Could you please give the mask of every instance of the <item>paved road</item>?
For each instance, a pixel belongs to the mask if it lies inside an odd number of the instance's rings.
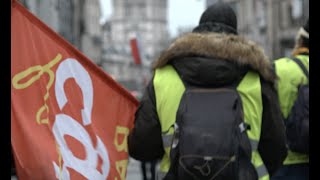
[[[135,160],[131,158],[129,159],[129,163],[127,171],[127,180],[143,180],[140,167],[140,162]]]

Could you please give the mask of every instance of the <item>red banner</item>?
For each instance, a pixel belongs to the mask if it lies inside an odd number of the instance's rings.
[[[130,44],[132,55],[132,56],[134,59],[135,64],[141,64],[141,58],[139,48],[138,43],[136,38],[134,38],[130,40]]]
[[[11,91],[11,141],[19,180],[56,179],[92,179],[96,180],[103,179],[125,179],[128,161],[127,136],[133,125],[134,115],[138,102],[134,97],[107,75],[96,65],[30,13],[18,2],[13,1],[11,6],[11,77],[12,82]]]

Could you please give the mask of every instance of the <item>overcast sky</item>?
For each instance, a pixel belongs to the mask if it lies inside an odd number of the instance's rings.
[[[204,11],[205,5],[205,0],[168,0],[168,21],[169,25],[168,29],[171,35],[171,36],[175,36],[177,32],[177,28],[180,27],[186,27],[192,26],[192,27],[196,26],[198,22],[202,12]],[[112,12],[112,9],[111,0],[100,0],[100,1],[102,5],[102,14],[101,21],[104,21],[109,18]]]

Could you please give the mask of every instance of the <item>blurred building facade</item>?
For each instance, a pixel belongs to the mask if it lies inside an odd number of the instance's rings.
[[[301,25],[305,23],[309,16],[309,0],[234,0],[207,0],[206,3],[207,8],[210,5],[220,1],[229,3],[236,13],[238,20],[238,30],[239,34],[245,36],[261,45],[272,60],[283,56],[289,56],[294,45],[295,37],[297,32]]]
[[[109,74],[117,81],[131,91],[137,91],[141,93],[146,83],[151,77],[151,64],[159,55],[162,50],[168,46],[169,42],[169,34],[167,28],[167,0],[113,0],[113,13],[111,16],[110,20],[103,25],[103,39],[104,45],[103,60],[101,65],[105,71]],[[135,64],[131,53],[130,42],[131,38],[136,38],[139,44],[139,48],[142,62],[141,64]]]
[[[99,23],[101,10],[99,0],[47,0],[43,1],[37,0],[19,0],[22,4],[51,28],[71,43],[88,57],[101,67],[118,82],[131,91],[136,91],[140,94],[151,77],[151,64],[159,55],[161,51],[168,47],[170,41],[170,37],[167,28],[167,11],[168,5],[167,0],[112,0],[113,12],[109,21],[102,25]],[[140,64],[135,64],[131,53],[130,40],[135,37],[138,40],[142,63]]]
[[[99,23],[100,15],[100,9],[99,0],[31,0],[20,0],[27,9],[28,9],[45,23],[52,29],[72,44],[82,52],[88,57],[96,63],[98,63],[101,61],[102,51],[102,43],[101,39],[102,31],[101,27]]]

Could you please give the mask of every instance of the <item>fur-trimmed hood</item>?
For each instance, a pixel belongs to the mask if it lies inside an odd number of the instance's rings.
[[[159,68],[169,63],[173,60],[180,59],[184,59],[187,57],[204,57],[208,59],[216,59],[231,62],[240,66],[247,66],[256,71],[267,81],[274,81],[276,77],[272,69],[271,63],[263,51],[257,44],[242,37],[235,35],[226,34],[218,33],[188,33],[176,39],[167,50],[165,50],[153,65],[153,69]]]

